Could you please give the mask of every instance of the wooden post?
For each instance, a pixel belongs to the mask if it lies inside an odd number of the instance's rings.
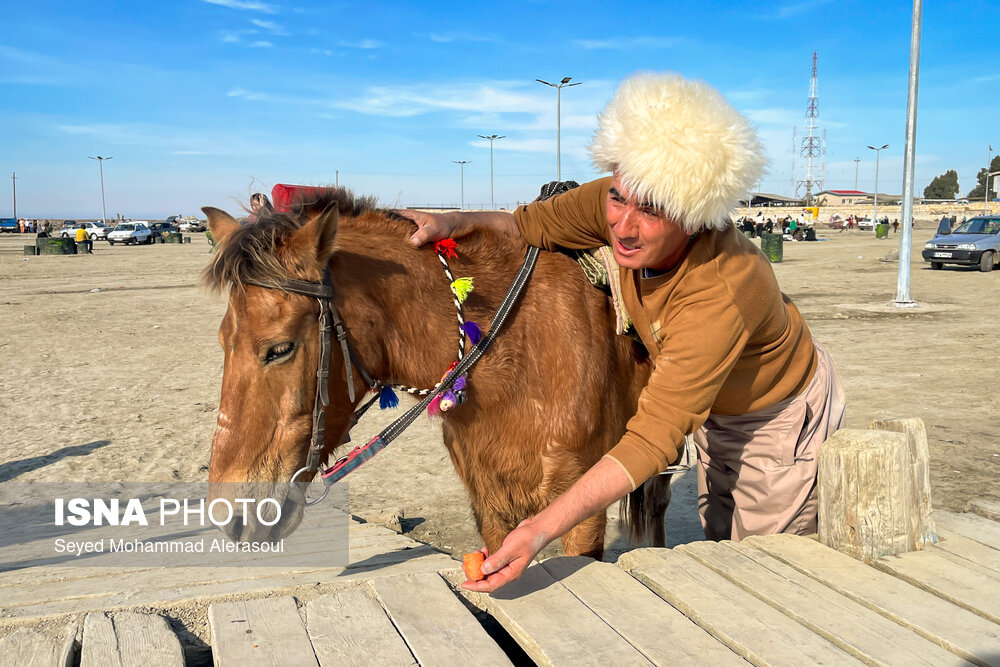
[[[917,549],[921,549],[928,543],[933,544],[937,542],[936,526],[931,516],[932,511],[931,492],[929,469],[929,452],[925,425],[921,419],[917,418],[900,419],[871,420],[868,425],[869,429],[902,433],[906,436],[912,464],[913,478],[914,505],[917,509],[915,516],[917,523]]]
[[[918,523],[914,515],[912,464],[906,436],[900,433],[870,430],[841,429],[828,439],[820,449],[818,468],[818,529],[820,542],[863,561],[870,562],[882,557],[916,550]]]

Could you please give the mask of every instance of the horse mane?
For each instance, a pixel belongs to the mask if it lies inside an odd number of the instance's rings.
[[[247,284],[277,285],[291,277],[281,251],[286,239],[305,224],[313,216],[336,206],[340,217],[337,238],[345,231],[355,231],[369,238],[384,237],[398,238],[402,241],[407,240],[414,230],[414,223],[390,209],[378,208],[375,196],[357,196],[345,187],[329,187],[310,191],[293,201],[288,212],[270,211],[262,214],[256,222],[241,226],[217,246],[211,261],[202,273],[202,284],[213,291],[220,292],[228,288],[240,289]],[[479,233],[486,230],[474,230],[462,236],[463,254],[472,257],[489,257],[498,251],[497,235]]]

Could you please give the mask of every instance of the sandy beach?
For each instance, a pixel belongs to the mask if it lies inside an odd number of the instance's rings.
[[[0,481],[111,481],[205,480],[222,376],[222,355],[215,336],[227,302],[198,287],[199,273],[210,257],[204,234],[192,234],[193,244],[114,247],[98,240],[93,255],[22,257],[22,245],[34,243],[31,235],[0,237],[0,409],[4,426],[0,439]],[[871,418],[920,417],[926,422],[930,447],[934,507],[961,510],[972,497],[1000,499],[1000,452],[996,440],[1000,402],[993,387],[999,367],[994,350],[1000,320],[1000,270],[986,275],[965,267],[933,271],[919,258],[923,243],[933,235],[933,223],[925,221],[914,230],[911,292],[919,307],[902,311],[888,304],[895,293],[898,237],[877,241],[872,233],[819,230],[822,243],[785,243],[784,262],[774,267],[782,288],[800,308],[815,336],[825,344],[838,366],[848,398],[848,427],[864,428]],[[401,439],[350,477],[351,512],[376,521],[403,511],[402,529],[410,536],[456,554],[480,547],[464,492],[452,468],[437,423],[420,418]],[[667,530],[672,544],[698,538],[690,474],[679,482]],[[395,414],[375,411],[357,426],[355,442],[375,432]],[[619,539],[611,557],[623,547]]]

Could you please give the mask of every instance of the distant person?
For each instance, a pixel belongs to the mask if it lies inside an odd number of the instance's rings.
[[[892,225],[893,232],[894,234],[898,232],[899,224],[899,223],[898,219],[894,219]]]
[[[46,226],[43,226],[38,230],[36,238],[48,238],[49,234]]]
[[[76,242],[79,248],[81,244],[86,248],[87,254],[93,254],[93,243],[85,228],[82,226],[76,230]]]

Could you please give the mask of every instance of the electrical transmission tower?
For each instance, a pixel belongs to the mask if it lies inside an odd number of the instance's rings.
[[[804,198],[807,205],[812,205],[814,187],[818,191],[823,189],[823,174],[817,175],[814,170],[814,162],[820,160],[825,153],[825,141],[818,136],[819,123],[817,65],[817,52],[813,52],[810,85],[810,92],[805,119],[805,136],[803,136],[799,153],[800,157],[806,158],[806,173],[804,179],[796,182],[796,196],[804,190]]]

